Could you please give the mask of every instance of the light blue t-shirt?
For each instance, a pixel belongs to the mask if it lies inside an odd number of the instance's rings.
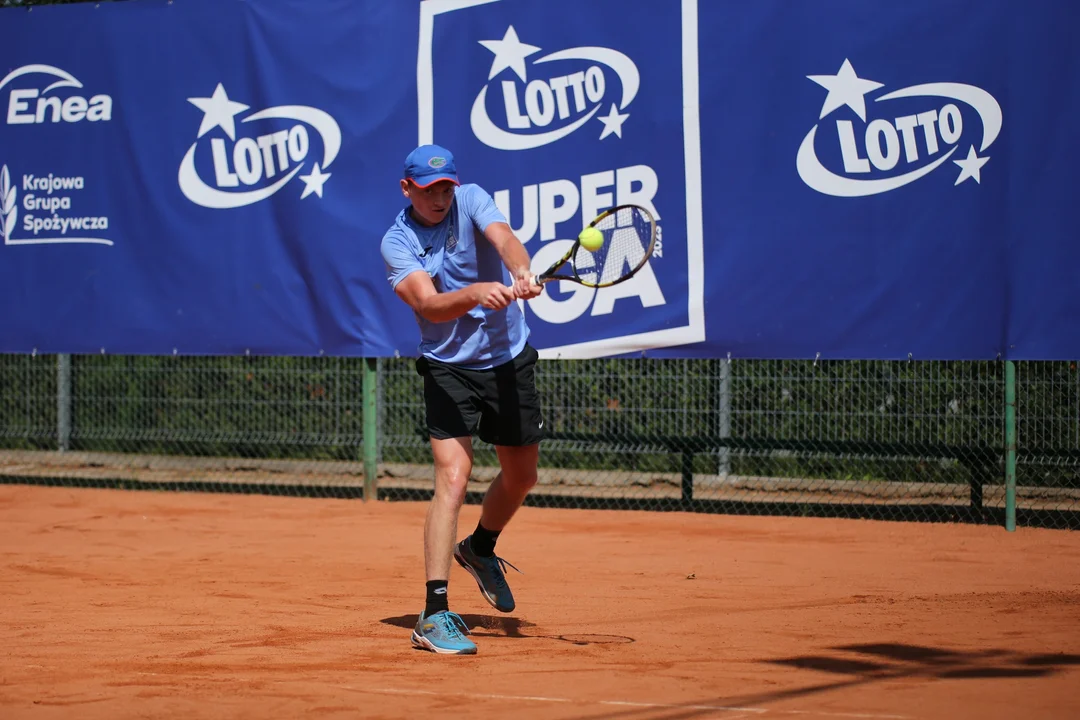
[[[489,194],[477,185],[466,184],[457,188],[451,209],[440,224],[428,228],[411,218],[409,206],[401,212],[382,240],[381,251],[390,284],[394,288],[407,276],[416,271],[426,271],[438,292],[451,292],[477,282],[500,282],[509,286],[511,278],[497,251],[482,233],[493,222],[507,222]],[[433,323],[416,314],[421,333],[420,354],[432,359],[475,369],[491,368],[510,361],[524,349],[529,333],[518,304],[513,303],[503,310],[490,310],[478,305],[457,319],[440,323]]]

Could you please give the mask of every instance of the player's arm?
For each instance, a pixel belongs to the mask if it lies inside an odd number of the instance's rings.
[[[507,307],[515,298],[513,290],[501,283],[495,282],[476,283],[454,291],[442,293],[437,291],[429,275],[420,269],[409,274],[396,285],[395,290],[397,295],[422,317],[431,322],[448,322],[464,315],[478,304],[489,309],[498,310]]]
[[[513,232],[508,224],[504,222],[492,222],[484,229],[484,235],[498,253],[504,264],[510,272],[514,281],[513,288],[516,298],[526,299],[535,297],[541,293],[543,288],[534,283],[530,265],[530,258],[523,245]]]

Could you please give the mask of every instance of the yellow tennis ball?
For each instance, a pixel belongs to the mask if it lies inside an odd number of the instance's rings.
[[[603,245],[604,237],[602,233],[594,227],[589,226],[585,228],[579,235],[579,242],[582,247],[591,252],[595,252]]]

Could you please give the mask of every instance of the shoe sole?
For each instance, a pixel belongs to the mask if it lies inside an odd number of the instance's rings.
[[[424,637],[420,635],[414,630],[412,634],[411,639],[413,646],[439,654],[450,654],[461,655],[476,654],[477,650],[475,647],[458,650],[438,647]]]
[[[490,595],[485,588],[480,577],[467,561],[460,555],[460,551],[455,546],[454,555],[455,561],[474,578],[483,597],[492,607],[501,612],[506,613],[513,612],[516,607],[516,604],[507,608],[503,608],[498,605],[495,598]]]

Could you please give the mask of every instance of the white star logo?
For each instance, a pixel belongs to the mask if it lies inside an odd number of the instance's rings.
[[[969,178],[973,178],[978,184],[981,184],[980,171],[981,167],[990,159],[989,156],[982,157],[978,157],[976,152],[974,146],[970,146],[968,156],[963,160],[954,160],[953,162],[960,167],[962,171],[954,184],[954,187]]]
[[[229,100],[223,85],[219,82],[211,98],[188,98],[188,101],[204,112],[204,116],[197,137],[201,137],[215,127],[220,127],[224,130],[231,140],[235,140],[235,123],[234,116],[248,109],[247,105]]]
[[[523,82],[526,80],[525,58],[541,50],[541,48],[520,42],[515,30],[511,24],[507,30],[502,40],[493,40],[479,41],[481,45],[495,54],[489,74],[488,80],[494,78],[498,73],[507,68],[512,69]]]
[[[608,116],[597,116],[597,119],[604,124],[604,128],[600,137],[601,140],[613,133],[621,139],[621,128],[622,124],[629,116],[629,114],[620,114],[613,102]]]
[[[303,176],[299,176],[301,180],[305,182],[305,187],[301,196],[301,200],[313,193],[317,194],[319,198],[323,198],[323,184],[333,175],[329,173],[324,173],[320,170],[319,163],[316,162],[311,173]]]
[[[829,92],[823,105],[819,119],[823,118],[833,111],[845,105],[849,106],[865,123],[866,113],[864,95],[884,85],[867,79],[858,78],[849,60],[845,59],[840,69],[836,75],[822,75],[806,76],[811,80],[828,90]]]

